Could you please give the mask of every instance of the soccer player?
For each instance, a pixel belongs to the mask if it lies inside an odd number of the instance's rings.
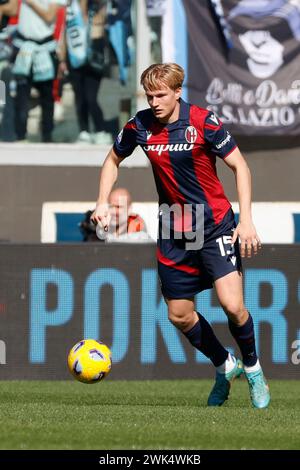
[[[251,217],[251,182],[250,171],[233,138],[214,113],[186,102],[181,97],[184,72],[179,65],[172,63],[152,65],[143,72],[141,80],[150,108],[139,112],[123,128],[106,158],[101,172],[99,192],[96,208],[92,216],[93,223],[101,223],[106,231],[110,222],[108,198],[117,177],[119,164],[131,154],[138,144],[142,147],[152,165],[160,203],[159,222],[159,235],[157,245],[158,270],[162,291],[168,307],[168,319],[185,335],[192,345],[210,359],[216,369],[216,381],[208,399],[208,406],[221,406],[228,398],[232,381],[244,372],[248,381],[251,401],[255,408],[266,408],[270,400],[269,389],[256,353],[253,321],[244,304],[242,285],[241,258],[257,253],[261,244]],[[214,286],[219,301],[228,319],[229,329],[241,351],[243,363],[231,355],[222,345],[216,337],[211,326],[203,316],[195,310],[194,298],[197,293]],[[236,226],[232,209],[216,173],[216,157],[221,158],[234,172],[237,188],[240,212],[239,222]],[[192,243],[191,233],[196,237],[203,228],[203,240]],[[166,218],[167,207],[172,208]],[[199,215],[203,214],[203,224]],[[240,251],[238,238],[241,243]]]

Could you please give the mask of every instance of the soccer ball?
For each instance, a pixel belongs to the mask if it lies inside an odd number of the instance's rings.
[[[104,378],[110,372],[112,363],[111,358],[111,350],[104,344],[102,342],[91,339],[85,339],[75,344],[68,355],[68,366],[69,370],[74,377],[81,382],[91,384],[98,382]]]

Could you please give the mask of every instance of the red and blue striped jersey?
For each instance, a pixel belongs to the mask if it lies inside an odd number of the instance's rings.
[[[155,117],[150,108],[139,112],[126,124],[114,143],[114,151],[120,157],[127,157],[132,153],[136,146],[140,145],[151,162],[159,198],[159,204],[166,204],[170,206],[176,204],[182,207],[189,203],[193,208],[198,204],[204,204],[204,221],[206,233],[222,220],[224,216],[231,206],[226,196],[216,171],[216,157],[225,158],[237,147],[233,138],[220,121],[212,112],[194,105],[187,103],[181,99],[179,117],[178,121],[168,124],[162,124]]]

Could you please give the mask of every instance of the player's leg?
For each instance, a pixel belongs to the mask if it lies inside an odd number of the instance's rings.
[[[228,356],[228,352],[221,344],[215,335],[210,325],[203,316],[195,311],[194,299],[171,299],[165,298],[168,306],[168,317],[172,324],[181,331],[195,348],[202,352],[205,356],[209,358],[213,364],[217,367],[221,366],[226,360]]]
[[[213,284],[211,278],[207,277],[204,272],[199,269],[199,261],[198,252],[186,251],[184,242],[164,239],[159,239],[158,244],[157,256],[158,260],[158,271],[162,292],[168,304],[169,319],[177,328],[181,330],[193,346],[203,353],[206,357],[210,358],[215,367],[224,373],[217,376],[223,380],[218,379],[214,394],[210,396],[208,404],[213,406],[222,405],[229,396],[230,382],[235,375],[239,375],[242,371],[241,363],[233,360],[229,353],[220,343],[216,337],[210,325],[202,315],[196,312],[193,299],[195,295],[205,289],[212,288]]]
[[[211,326],[207,321],[200,313],[196,312],[193,299],[166,299],[168,307],[168,313],[169,319],[186,337],[194,347],[200,351],[207,357],[208,357],[216,368],[216,381],[213,389],[208,399],[208,406],[221,406],[228,398],[232,380],[242,374],[243,370],[241,362],[232,357],[219,341],[215,335]]]
[[[195,311],[194,296],[206,287],[212,287],[212,283],[207,283],[204,287],[204,281],[201,280],[201,274],[194,258],[194,254],[185,250],[185,244],[180,241],[168,240],[160,240],[157,252],[158,262],[158,271],[162,292],[168,306],[168,318],[187,338],[193,346],[203,353],[206,357],[210,358],[214,365],[218,367],[226,361],[228,353],[223,347],[215,336],[211,327],[207,321],[199,314]],[[164,250],[168,256],[164,255]]]
[[[221,221],[210,234],[206,236],[203,246],[199,253],[200,267],[214,283],[219,283],[219,280],[224,278],[232,272],[240,279],[240,287],[242,284],[239,275],[242,269],[238,243],[237,241],[233,247],[231,244],[231,238],[235,225],[234,214],[230,209]],[[227,360],[226,367],[216,369],[216,382],[209,397],[208,404],[218,403],[216,398],[219,394],[219,390],[225,388],[226,383],[230,385],[235,377],[240,376],[243,371],[241,361],[232,357],[232,361]],[[248,314],[243,305],[242,290],[235,292],[231,292],[229,297],[235,305],[234,310],[239,313],[233,317],[241,324],[246,320]]]
[[[243,297],[242,274],[236,270],[214,281],[216,292],[221,305],[228,318],[229,330],[239,346],[242,356],[245,374],[249,384],[251,400],[253,405],[257,408],[264,408],[268,406],[270,399],[269,389],[265,379],[256,353],[255,338],[253,320],[250,314],[245,307]]]

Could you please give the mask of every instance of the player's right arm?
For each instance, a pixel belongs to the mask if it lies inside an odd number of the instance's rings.
[[[118,168],[120,164],[124,159],[119,157],[115,152],[113,146],[105,159],[100,176],[99,188],[99,192],[98,197],[96,204],[96,208],[91,217],[91,220],[96,224],[101,223],[105,231],[107,231],[109,226],[110,218],[108,200],[111,191],[117,179],[118,175]]]
[[[121,162],[132,153],[137,145],[136,137],[137,133],[135,118],[131,118],[119,134],[113,146],[107,156],[104,162],[100,176],[99,189],[99,193],[94,213],[92,214],[91,219],[95,224],[101,223],[105,231],[108,231],[110,219],[109,208],[108,202],[110,193],[118,177],[118,169]]]

